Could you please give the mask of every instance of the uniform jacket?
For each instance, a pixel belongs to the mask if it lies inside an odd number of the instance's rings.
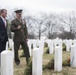
[[[23,24],[23,22],[21,22],[17,19],[14,19],[11,23],[11,31],[14,32],[14,39],[12,40],[17,41],[21,41],[19,42],[25,41],[28,36],[27,27],[26,28],[26,23]],[[21,28],[22,29],[17,29],[17,28],[20,24]]]

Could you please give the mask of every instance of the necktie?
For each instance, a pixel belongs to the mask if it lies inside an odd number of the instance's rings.
[[[0,16],[2,19],[4,23],[5,27],[6,27],[6,19],[1,16]]]
[[[5,27],[6,27],[6,21],[7,20],[3,19]]]

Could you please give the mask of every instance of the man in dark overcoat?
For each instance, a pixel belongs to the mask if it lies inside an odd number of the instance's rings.
[[[8,42],[7,30],[7,25],[8,27],[7,23],[8,25],[6,18],[7,14],[7,10],[5,9],[1,9],[0,12],[0,54],[4,49],[5,51],[6,45],[7,40]]]

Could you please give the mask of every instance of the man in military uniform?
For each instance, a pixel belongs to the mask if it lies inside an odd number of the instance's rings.
[[[18,66],[20,63],[19,57],[18,56],[18,52],[20,45],[21,45],[24,51],[26,59],[26,61],[28,64],[28,60],[30,56],[28,47],[27,42],[28,34],[25,20],[22,20],[22,10],[17,10],[15,11],[16,15],[16,19],[14,19],[11,23],[11,31],[14,32],[14,37],[13,41],[14,39],[14,43],[15,57],[15,61]]]

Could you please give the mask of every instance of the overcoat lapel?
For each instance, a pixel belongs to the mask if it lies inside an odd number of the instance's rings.
[[[1,17],[0,18],[2,25],[3,26],[5,27],[5,25]]]

